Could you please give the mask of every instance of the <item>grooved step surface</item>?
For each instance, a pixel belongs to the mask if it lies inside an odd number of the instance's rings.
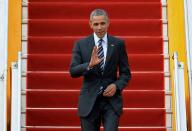
[[[81,131],[80,128],[60,128],[62,129],[58,128],[38,128],[34,127],[36,128],[27,128],[27,131]],[[166,131],[166,128],[149,128],[145,127],[147,128],[143,127],[145,128],[119,128],[119,131]],[[101,131],[103,131],[103,128],[101,128]]]
[[[27,89],[36,89],[55,90],[80,90],[80,86],[82,81],[82,78],[78,78],[74,79],[70,77],[69,73],[51,73],[53,72],[48,73],[38,72],[40,73],[34,72],[28,72],[27,75]],[[130,82],[129,83],[127,88],[124,89],[128,90],[164,90],[164,73],[162,72],[156,72],[140,73],[132,72],[132,78]]]
[[[113,2],[161,2],[161,0],[97,0],[97,2],[110,2],[108,3]],[[44,3],[49,2],[67,2],[65,3],[72,2],[79,2],[79,0],[27,0],[30,2],[46,2]],[[81,0],[81,2],[95,2],[95,0]]]
[[[39,55],[29,55],[27,56],[28,60],[28,66],[27,64],[28,70],[29,71],[69,71],[69,68],[71,60],[71,54],[61,54],[51,55],[49,54],[45,55],[41,55],[37,54]],[[146,55],[139,54],[137,55],[129,55],[129,62],[131,70],[132,71],[163,71],[164,65],[163,66],[164,56],[162,55],[154,55],[156,54]]]
[[[162,14],[161,9],[161,4],[160,2],[154,3],[143,3],[117,2],[113,3],[105,2],[99,2],[101,3],[95,2],[93,3],[89,2],[85,3],[83,2],[79,2],[73,3],[75,2],[67,3],[66,2],[60,3],[47,3],[43,2],[41,3],[29,3],[28,6],[29,15],[29,19],[87,19],[89,16],[91,11],[96,8],[103,8],[110,14],[110,18],[113,19],[161,19]],[[78,13],[76,12],[79,11]]]
[[[73,19],[69,19],[65,20],[29,20],[28,23],[28,35],[31,36],[81,36],[88,35],[92,33],[92,31],[89,26],[88,22],[88,18],[87,20],[81,19],[71,20]],[[131,36],[162,36],[162,20],[155,19],[151,20],[150,19],[142,20],[132,19],[134,20],[117,19],[119,20],[111,20],[110,22],[109,33],[112,35]]]
[[[28,40],[28,53],[31,54],[70,54],[74,45],[74,42],[78,40],[83,37],[29,37]],[[124,40],[125,40],[127,51],[130,54],[162,54],[163,52],[163,41],[162,37],[131,37],[123,38],[119,37]]]
[[[46,109],[28,109],[26,110],[27,114],[27,126],[80,126],[80,122],[78,117],[77,116],[77,110],[75,109],[50,109],[52,110]],[[132,109],[126,109],[121,117],[120,122],[120,126],[165,126],[165,110],[163,109],[148,109],[144,110],[138,109],[130,110]]]
[[[77,108],[78,99],[79,93],[79,91],[27,91],[27,107],[32,108]],[[123,92],[124,108],[163,108],[165,107],[164,102],[164,95],[165,95],[164,91],[134,91],[128,90],[130,91],[125,91]]]

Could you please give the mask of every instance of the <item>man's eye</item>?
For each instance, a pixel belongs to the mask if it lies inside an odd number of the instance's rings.
[[[94,23],[94,26],[98,26],[98,23]]]
[[[107,23],[103,22],[102,21],[101,25],[105,25]]]

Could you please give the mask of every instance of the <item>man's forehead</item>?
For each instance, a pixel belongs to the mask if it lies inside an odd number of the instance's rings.
[[[96,23],[107,22],[107,18],[106,20],[105,16],[93,16],[92,20],[91,21],[91,22]]]
[[[92,23],[106,23],[108,21],[104,20],[93,20]]]

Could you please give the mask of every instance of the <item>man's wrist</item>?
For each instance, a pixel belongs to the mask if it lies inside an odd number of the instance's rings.
[[[88,65],[88,66],[90,69],[94,67],[93,66],[90,62]]]
[[[116,90],[118,90],[117,85],[114,83],[112,83],[112,84]]]
[[[87,70],[89,70],[93,68],[90,64],[89,65],[88,63]]]

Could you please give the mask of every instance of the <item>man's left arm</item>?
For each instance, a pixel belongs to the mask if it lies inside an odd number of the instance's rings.
[[[117,92],[115,91],[120,91],[120,92],[124,89],[128,82],[131,78],[131,74],[129,65],[128,61],[128,57],[126,52],[126,48],[124,42],[121,42],[119,46],[119,78],[113,83],[109,85],[108,86],[104,91],[102,96],[111,97]]]
[[[125,44],[122,40],[122,42],[120,42],[119,47],[119,76],[118,80],[113,83],[116,85],[117,90],[123,91],[122,90],[124,89],[128,82],[131,78],[131,74],[129,65],[128,60],[128,58],[126,50]]]

